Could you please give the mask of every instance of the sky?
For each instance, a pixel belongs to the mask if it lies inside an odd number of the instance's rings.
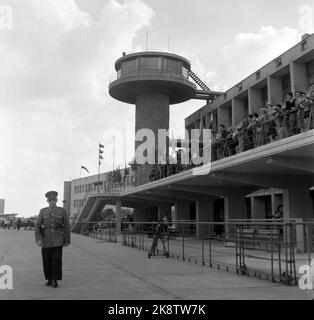
[[[135,107],[112,99],[108,92],[109,82],[114,72],[114,62],[123,54],[147,49],[164,50],[183,55],[191,61],[193,69],[206,81],[227,89],[255,71],[300,41],[301,34],[314,32],[314,7],[309,0],[241,0],[236,2],[231,0],[123,0],[0,0],[0,197],[6,200],[5,213],[17,213],[24,217],[37,215],[40,208],[46,206],[45,191],[56,190],[60,193],[58,205],[62,205],[64,181],[78,178],[87,174],[79,169],[83,164],[93,175],[98,173],[98,142],[105,144],[105,158],[101,167],[102,173],[112,169],[112,135],[116,136],[115,165],[124,167],[125,162],[132,161],[134,146]],[[171,106],[170,127],[179,133],[184,127],[184,118],[203,106],[204,102],[193,100],[182,104]]]

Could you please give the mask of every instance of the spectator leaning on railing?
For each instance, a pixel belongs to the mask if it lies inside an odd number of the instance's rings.
[[[287,95],[283,105],[279,104],[276,105],[268,104],[266,108],[261,108],[259,114],[255,113],[244,117],[240,125],[234,129],[229,127],[227,131],[225,127],[222,123],[219,128],[219,132],[213,134],[213,139],[212,143],[213,151],[213,159],[215,160],[234,155],[234,154],[249,150],[268,143],[274,141],[296,134],[306,131],[313,127],[312,110],[314,103],[314,83],[311,83],[310,87],[307,93],[299,91],[295,92],[295,97],[290,91]]]
[[[291,124],[291,118],[293,121],[293,116],[291,115],[291,111],[295,109],[295,100],[292,92],[289,92],[286,97],[286,99],[283,107],[282,108],[282,109],[284,113],[284,121],[286,132],[287,134],[285,135],[289,136],[292,134],[291,129],[293,126],[292,122]]]

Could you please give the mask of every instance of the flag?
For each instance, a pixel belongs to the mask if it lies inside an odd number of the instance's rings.
[[[103,158],[101,154],[102,154],[105,152],[101,149],[104,148],[104,144],[103,146],[100,142],[99,144],[99,167],[101,164],[101,160],[103,160]]]
[[[87,172],[89,173],[88,169],[84,166],[81,166],[81,169],[83,169]]]

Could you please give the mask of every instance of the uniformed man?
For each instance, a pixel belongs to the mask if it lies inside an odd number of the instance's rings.
[[[56,206],[58,199],[57,200],[58,193],[55,191],[50,191],[45,194],[49,207],[40,210],[35,226],[35,236],[37,245],[41,247],[44,274],[47,281],[46,285],[56,288],[58,287],[57,281],[62,279],[62,252],[63,246],[68,246],[70,243],[70,230],[68,218],[65,209]]]

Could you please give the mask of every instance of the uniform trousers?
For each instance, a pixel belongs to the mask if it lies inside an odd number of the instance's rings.
[[[42,257],[43,263],[44,273],[46,280],[62,280],[62,251],[63,247],[61,246],[62,247],[42,248]]]

